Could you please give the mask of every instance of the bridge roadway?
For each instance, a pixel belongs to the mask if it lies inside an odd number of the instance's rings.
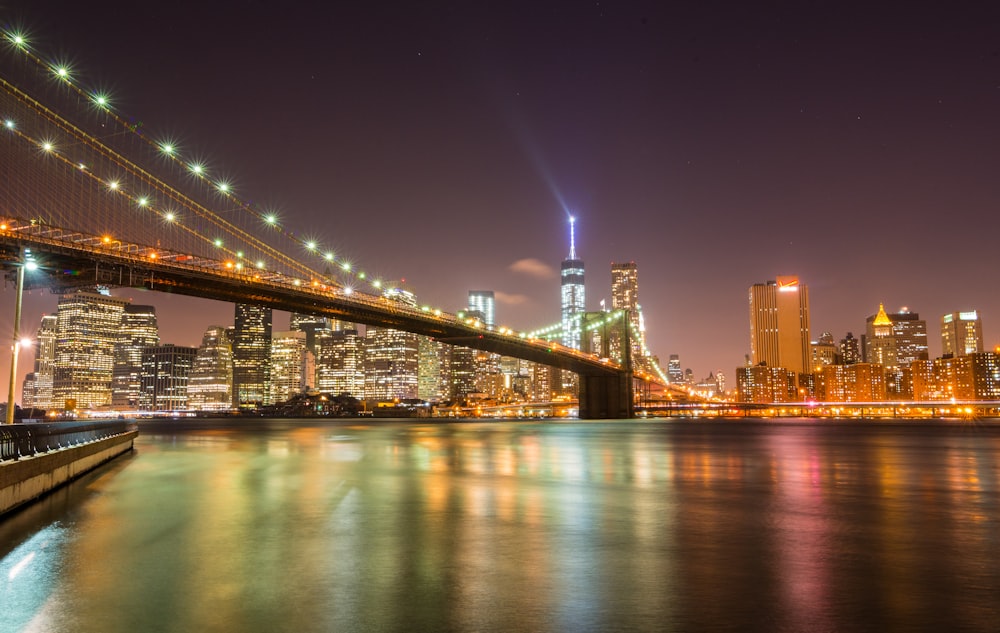
[[[21,219],[0,217],[0,267],[10,271],[23,264],[27,248],[39,268],[24,277],[26,288],[49,288],[57,292],[98,285],[139,288],[236,303],[249,303],[292,312],[305,313],[369,325],[397,329],[422,335],[444,342],[531,361],[576,373],[580,378],[579,418],[633,418],[634,376],[624,367],[546,340],[530,338],[507,329],[492,330],[473,320],[462,320],[452,314],[425,308],[414,308],[382,297],[345,289],[319,279],[301,279],[248,267],[239,267],[236,261],[215,260],[63,229]]]

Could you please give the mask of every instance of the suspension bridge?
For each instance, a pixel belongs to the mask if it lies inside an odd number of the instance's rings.
[[[45,60],[21,34],[3,33],[9,59],[0,82],[0,169],[4,184],[0,193],[0,266],[17,279],[19,297],[21,288],[48,287],[60,293],[93,286],[141,288],[229,302],[250,304],[412,332],[443,342],[537,362],[579,375],[579,414],[583,419],[632,417],[637,383],[666,383],[661,377],[634,371],[627,354],[623,362],[561,346],[548,336],[486,326],[482,321],[428,306],[393,301],[392,286],[371,276],[363,269],[282,224],[278,215],[239,196],[227,180],[217,176],[203,163],[185,156],[172,141],[153,137],[146,128],[116,110],[109,96],[76,82],[72,69]]]

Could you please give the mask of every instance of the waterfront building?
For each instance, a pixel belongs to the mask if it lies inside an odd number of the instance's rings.
[[[421,400],[432,402],[438,402],[448,399],[449,395],[448,374],[448,345],[422,336],[418,338],[418,381],[417,397]]]
[[[742,402],[763,404],[793,402],[798,400],[797,374],[784,368],[760,365],[738,367],[736,372],[738,400]]]
[[[271,308],[247,304],[235,304],[235,324],[232,341],[233,373],[233,406],[242,409],[255,409],[269,403],[270,359],[272,328],[272,312]]]
[[[55,361],[53,371],[53,408],[72,410],[102,407],[111,405],[111,386],[115,356],[115,347],[120,338],[120,329],[126,300],[94,292],[79,292],[62,296],[59,300],[57,314]]]
[[[36,376],[34,372],[27,373],[22,383],[21,398],[21,407],[25,409],[30,409],[35,407],[36,381]]]
[[[817,377],[815,389],[817,399],[826,402],[881,402],[887,399],[884,367],[880,365],[868,363],[857,363],[849,365],[829,365],[822,368]]]
[[[451,346],[448,360],[449,370],[449,398],[460,401],[466,400],[469,395],[476,392],[476,358],[475,351],[470,348],[458,346]]]
[[[50,409],[54,407],[53,398],[53,384],[56,355],[57,327],[58,320],[56,315],[46,315],[41,318],[39,327],[35,337],[35,354],[33,372],[34,378],[31,399],[33,406],[42,409]]]
[[[942,356],[961,356],[978,352],[984,351],[981,321],[976,310],[961,312],[955,312],[943,315],[941,321]]]
[[[141,381],[143,352],[145,348],[159,345],[160,341],[155,307],[150,305],[141,305],[127,304],[124,308],[121,321],[120,338],[115,347],[111,390],[112,394],[112,405],[119,409],[138,409],[142,385]]]
[[[142,352],[141,384],[139,402],[139,409],[146,411],[175,411],[188,409],[188,382],[198,348],[166,344],[168,345],[145,347]]]
[[[418,377],[419,335],[390,328],[368,326],[366,330],[364,365],[364,399],[369,400],[386,401],[398,399],[416,399],[418,395]],[[395,288],[386,291],[383,296],[388,300],[415,307],[416,301],[412,293]]]
[[[953,400],[957,401],[978,400],[1000,400],[1000,354],[993,352],[977,352],[956,357],[948,356],[932,360],[915,361],[912,366],[913,386],[913,398],[918,401]]]
[[[327,331],[319,331],[317,339],[319,354],[316,364],[316,387],[321,393],[346,394],[360,399],[364,393],[364,341],[355,325],[345,323],[340,325],[342,329]]]
[[[233,367],[232,363],[231,330],[222,326],[214,325],[207,328],[194,360],[188,382],[188,408],[200,411],[227,411],[233,408],[232,383]]]
[[[806,373],[811,370],[809,345],[810,341],[808,287],[800,284],[797,276],[779,276],[775,280],[752,285],[749,291],[751,346],[752,364],[783,368],[798,374]]]
[[[278,404],[283,403],[313,387],[313,379],[315,375],[315,358],[313,353],[307,346],[307,332],[299,330],[273,332],[270,361],[271,366],[269,403]]]

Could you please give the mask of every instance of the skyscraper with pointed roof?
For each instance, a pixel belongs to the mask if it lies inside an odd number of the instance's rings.
[[[561,320],[563,333],[562,340],[563,345],[575,349],[580,349],[582,328],[580,318],[585,309],[584,266],[583,260],[577,258],[575,246],[575,218],[570,217],[570,247],[568,257],[561,262]]]
[[[878,312],[866,319],[866,331],[864,339],[864,358],[866,362],[879,364],[886,368],[899,367],[908,367],[915,360],[924,360],[928,359],[926,321],[920,319],[918,313],[910,312],[905,306],[895,313],[887,313],[881,303]]]

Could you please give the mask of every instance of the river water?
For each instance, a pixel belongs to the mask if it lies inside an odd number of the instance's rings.
[[[257,420],[141,423],[136,450],[0,522],[0,631],[62,632],[603,631],[1000,631],[1000,423],[978,421],[888,422],[749,421],[475,422]]]

